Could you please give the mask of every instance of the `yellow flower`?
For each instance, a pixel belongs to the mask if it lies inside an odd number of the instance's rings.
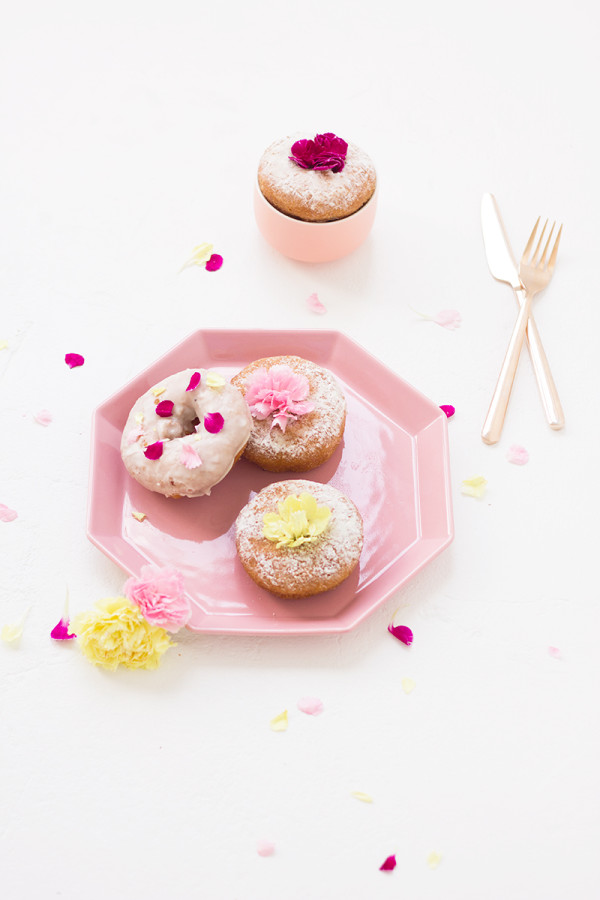
[[[263,535],[269,540],[276,543],[278,549],[285,546],[292,548],[298,547],[307,542],[313,542],[325,531],[332,513],[328,507],[318,507],[316,499],[309,493],[305,492],[299,496],[289,495],[278,504],[278,513],[267,513],[264,517]]]
[[[164,629],[150,624],[142,615],[138,607],[124,597],[102,599],[96,603],[96,607],[90,611],[79,614],[71,620],[69,631],[76,634],[82,651],[92,663],[114,671],[121,664],[128,668],[134,669],[138,668],[153,669],[158,667],[162,655],[172,644],[168,634]]]

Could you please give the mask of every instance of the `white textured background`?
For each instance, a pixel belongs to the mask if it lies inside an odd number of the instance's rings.
[[[596,268],[600,208],[596,114],[598,9],[590,2],[572,1],[557,13],[537,2],[357,3],[224,2],[218,3],[5,4],[0,32],[0,336],[9,346],[0,352],[0,502],[18,511],[18,520],[0,524],[0,626],[29,613],[19,646],[0,644],[0,885],[6,900],[195,897],[211,900],[324,900],[405,897],[411,900],[587,900],[598,896],[599,790],[598,394],[600,318]],[[124,574],[86,541],[85,526],[91,415],[95,407],[154,359],[200,326],[342,329],[435,401],[457,406],[449,423],[456,537],[449,549],[361,626],[343,636],[286,638],[183,635],[157,672],[102,672],[87,664],[76,647],[50,641],[69,584],[72,613],[121,590]],[[295,129],[336,132],[364,147],[377,162],[381,202],[371,239],[350,258],[323,266],[285,260],[264,244],[253,223],[250,194],[258,156],[271,140]],[[566,226],[554,282],[536,302],[536,315],[567,416],[566,431],[555,434],[545,425],[528,356],[522,359],[502,441],[491,449],[478,436],[517,310],[509,290],[488,275],[481,237],[478,204],[484,191],[495,193],[518,252],[538,215],[560,218]],[[226,260],[219,273],[178,269],[201,241],[211,241]],[[410,307],[430,314],[456,307],[464,321],[455,333],[418,319]],[[393,640],[385,629],[397,607],[416,637],[410,649]],[[479,501],[462,496],[460,482],[478,473],[489,479],[488,493]],[[297,699],[310,694],[322,697],[326,710],[316,719],[296,711]],[[516,468],[505,457],[512,442],[529,449],[529,465]],[[289,731],[274,735],[268,721],[288,707]],[[85,367],[71,371],[62,362],[67,350],[85,354]],[[328,310],[320,319],[304,303],[315,290]],[[276,854],[265,860],[255,850],[259,839],[273,840]],[[31,419],[43,407],[55,417],[46,430]],[[390,853],[398,855],[395,872],[378,871]],[[350,796],[357,789],[373,795],[369,806]],[[443,856],[433,872],[426,863],[431,850]],[[417,683],[409,696],[400,687],[405,675]]]

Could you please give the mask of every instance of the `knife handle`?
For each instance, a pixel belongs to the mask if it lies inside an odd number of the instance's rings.
[[[551,428],[558,430],[563,429],[565,422],[564,413],[535,321],[533,315],[530,314],[526,333],[528,347],[535,375],[547,420]],[[517,289],[513,291],[521,308],[526,298],[526,291]]]
[[[532,295],[525,295],[505,356],[497,383],[484,424],[481,435],[484,442],[488,444],[496,444],[500,438],[521,350],[524,342],[532,299]]]

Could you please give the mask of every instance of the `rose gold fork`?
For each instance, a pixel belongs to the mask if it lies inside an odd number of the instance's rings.
[[[522,305],[512,334],[482,431],[482,440],[488,444],[497,443],[500,437],[519,359],[524,340],[533,297],[548,285],[553,275],[563,226],[560,226],[549,257],[548,253],[556,223],[553,224],[545,244],[543,242],[548,222],[544,224],[534,252],[532,253],[540,218],[538,218],[527,243],[519,267],[519,276],[526,292],[525,300]]]

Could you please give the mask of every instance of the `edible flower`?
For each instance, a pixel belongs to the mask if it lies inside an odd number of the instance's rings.
[[[186,625],[191,616],[191,605],[184,592],[183,577],[178,571],[169,567],[159,567],[148,565],[141,568],[140,578],[130,577],[124,585],[124,594],[130,602],[137,606],[144,617],[150,624],[173,632]]]
[[[212,434],[220,433],[224,425],[224,418],[220,413],[216,412],[214,413],[209,413],[204,416],[204,426],[207,431]]]
[[[205,265],[209,260],[212,254],[213,245],[209,243],[204,242],[194,247],[192,255],[179,271],[181,272],[185,269],[194,265],[199,265],[197,266]]]
[[[314,715],[312,716],[320,715],[323,711],[324,706],[322,701],[320,699],[313,697],[304,697],[298,700],[297,706],[300,711],[308,715]]]
[[[451,418],[455,413],[455,406],[448,404],[444,404],[439,407],[446,414],[447,418]]]
[[[27,616],[29,612],[29,607],[18,622],[4,625],[0,631],[0,637],[5,643],[16,644],[19,640],[22,634]]]
[[[409,627],[400,625],[396,626],[393,623],[388,626],[388,631],[400,641],[408,646],[413,643],[413,632]]]
[[[330,133],[316,134],[313,140],[307,139],[300,139],[292,145],[289,159],[302,168],[322,171],[331,170],[334,174],[342,171],[345,165],[348,143],[341,138],[337,137],[334,133]]]
[[[278,503],[278,513],[272,512],[264,515],[263,536],[269,540],[276,543],[277,549],[284,547],[295,548],[305,543],[315,542],[328,526],[332,511],[327,507],[318,507],[316,499],[309,493],[305,492],[299,496],[289,495],[282,501]]]
[[[198,453],[194,447],[189,444],[184,443],[181,448],[180,459],[181,464],[190,469],[195,469],[202,465],[202,461]]]
[[[351,796],[360,801],[366,803],[373,803],[373,797],[367,793],[360,791],[352,791]]]
[[[4,504],[0,503],[0,521],[5,522],[10,522],[15,520],[18,516],[17,512]]]
[[[327,310],[325,306],[319,298],[317,293],[313,292],[307,299],[306,302],[309,309],[313,312],[320,315],[325,314]]]
[[[46,428],[53,420],[52,414],[46,409],[43,409],[34,415],[34,421]]]
[[[516,465],[525,465],[529,460],[529,453],[523,446],[514,444],[509,447],[506,455],[509,462]]]
[[[268,370],[264,367],[258,368],[247,381],[246,399],[253,417],[263,420],[273,415],[271,428],[277,425],[285,432],[289,418],[295,420],[300,416],[313,411],[315,405],[306,399],[309,393],[310,385],[305,375],[294,372],[288,365],[274,365]]]
[[[68,609],[69,603],[69,595],[67,591],[63,615],[57,624],[50,633],[51,638],[55,640],[70,640],[76,638],[76,634],[70,632],[69,628],[70,626]]]
[[[275,846],[272,841],[267,840],[263,839],[257,842],[257,852],[259,856],[263,857],[267,857],[273,855],[275,851]]]
[[[281,713],[275,716],[270,722],[270,727],[272,731],[278,732],[282,732],[287,730],[288,726],[288,713],[287,709]]]
[[[71,368],[79,367],[83,365],[85,361],[83,356],[79,354],[75,353],[67,353],[65,356],[65,363]]]
[[[193,390],[199,386],[201,379],[201,372],[194,372],[190,379],[190,381],[186,389],[186,392]]]
[[[163,441],[158,441],[154,443],[149,445],[144,451],[144,455],[151,460],[155,460],[159,459],[162,455],[163,451]]]
[[[93,610],[79,614],[73,619],[69,630],[77,635],[80,648],[89,661],[103,668],[113,671],[121,665],[131,669],[153,669],[157,668],[164,653],[173,644],[165,630],[152,624],[146,620],[137,606],[125,597],[103,599],[97,602]]]
[[[388,856],[380,867],[380,871],[390,871],[394,870],[397,864],[395,855]]]
[[[165,400],[158,403],[155,410],[158,416],[167,418],[172,416],[174,406],[174,402],[169,400]]]
[[[414,312],[424,320],[431,321],[449,330],[454,330],[459,327],[462,322],[461,314],[457,310],[451,309],[446,309],[439,311],[436,315],[432,316],[418,311],[410,307]]]
[[[219,270],[223,264],[223,257],[219,254],[213,253],[208,260],[205,265],[205,269],[211,272]]]
[[[217,372],[209,371],[206,375],[206,383],[210,388],[215,389],[219,389],[223,387],[226,383],[226,379],[221,375]]]
[[[461,492],[466,495],[476,498],[480,498],[484,495],[487,485],[487,480],[482,476],[476,476],[472,478],[463,480],[461,486]]]

